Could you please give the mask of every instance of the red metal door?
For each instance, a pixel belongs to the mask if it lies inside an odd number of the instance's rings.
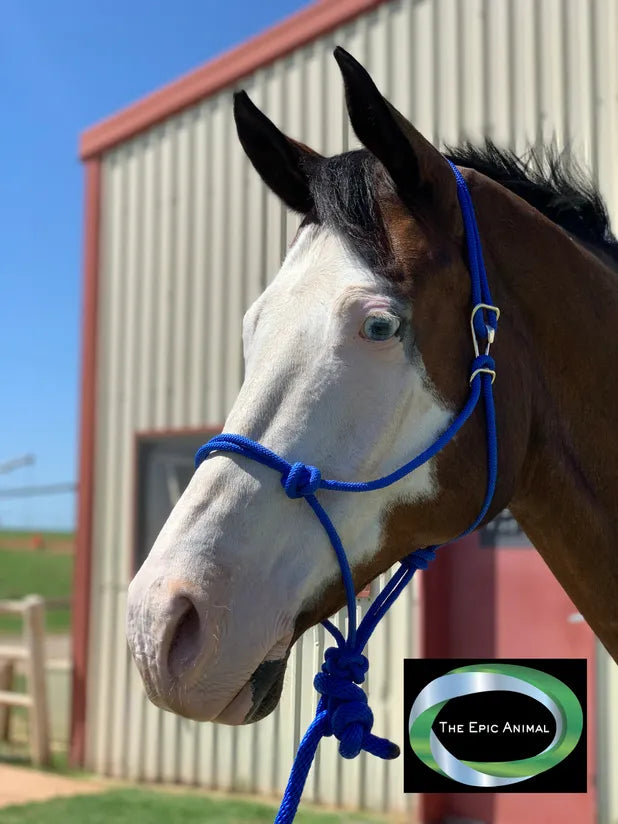
[[[477,533],[439,551],[440,556],[423,575],[424,656],[429,657],[449,657],[528,658],[588,658],[588,790],[586,794],[469,793],[422,796],[421,805],[422,824],[436,824],[453,820],[490,824],[559,824],[563,822],[596,823],[594,704],[595,638],[536,550],[521,536],[484,542]]]

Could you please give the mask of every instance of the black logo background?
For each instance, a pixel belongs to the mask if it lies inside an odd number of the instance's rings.
[[[420,691],[433,680],[457,667],[492,662],[487,659],[405,659],[404,664],[404,792],[444,792],[508,793],[539,792],[578,793],[587,791],[587,774],[586,659],[499,659],[500,663],[507,663],[534,668],[554,676],[567,685],[579,699],[584,715],[584,726],[579,742],[569,756],[554,767],[525,781],[499,788],[487,788],[471,787],[439,774],[428,767],[418,758],[410,746],[408,726],[411,707]],[[549,744],[555,731],[555,723],[550,712],[533,699],[513,693],[494,692],[453,699],[439,713],[433,727],[438,737],[454,756],[471,760],[514,760],[535,755]],[[485,722],[502,723],[507,720],[517,723],[547,724],[550,734],[539,733],[520,735],[473,733],[441,733],[437,723],[443,720],[453,724],[462,723],[466,726],[469,719]]]
[[[534,756],[550,744],[556,731],[555,720],[550,711],[534,699],[524,695],[497,691],[488,693],[482,693],[453,699],[440,711],[433,725],[434,732],[450,753],[459,759],[493,761],[516,760]],[[501,731],[506,722],[527,723],[545,727],[549,733],[534,733],[503,735],[485,731],[467,732],[468,719],[475,719],[482,723],[488,721],[495,723]],[[452,725],[464,724],[465,733],[452,731]],[[449,727],[444,728],[441,722],[447,723]]]

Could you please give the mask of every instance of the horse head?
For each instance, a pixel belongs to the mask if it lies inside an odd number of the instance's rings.
[[[316,465],[323,476],[351,482],[387,475],[429,446],[456,415],[469,392],[469,366],[474,356],[470,327],[470,288],[464,231],[453,172],[444,156],[383,98],[366,71],[341,48],[335,54],[343,75],[349,119],[364,148],[327,158],[285,135],[241,92],[235,96],[234,110],[239,138],[253,166],[269,188],[304,219],[276,277],[245,315],[243,327],[245,378],[224,428],[262,443],[290,461]],[[290,647],[303,631],[330,615],[345,602],[339,568],[329,540],[304,502],[285,495],[275,473],[238,455],[215,453],[200,465],[129,588],[128,641],[151,698],[157,705],[191,718],[237,724],[257,720],[272,710],[278,701]],[[439,455],[396,484],[363,496],[317,492],[343,540],[357,590],[413,549],[452,540],[474,520],[484,496],[486,479],[483,414],[476,411],[465,427]],[[501,458],[499,486],[489,516],[507,504],[522,457],[527,418],[525,392],[516,392],[506,380],[498,392],[498,416],[512,443]],[[466,176],[472,192],[483,177],[467,169]]]

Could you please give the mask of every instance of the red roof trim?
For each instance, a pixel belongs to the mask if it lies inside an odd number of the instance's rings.
[[[79,151],[84,161],[104,151],[230,85],[247,75],[362,14],[382,4],[386,0],[320,0],[273,27],[154,92],[85,131],[81,137]]]

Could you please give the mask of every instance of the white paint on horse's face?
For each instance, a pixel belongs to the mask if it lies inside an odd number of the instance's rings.
[[[276,472],[239,456],[212,455],[199,467],[129,590],[128,638],[152,700],[168,708],[196,718],[241,724],[254,703],[250,678],[261,663],[285,658],[297,615],[318,600],[328,584],[340,578],[339,566],[326,535],[306,501],[287,499]],[[406,328],[413,331],[413,312],[397,302],[387,281],[371,273],[335,234],[315,225],[301,231],[275,280],[246,314],[243,331],[246,363],[246,378],[223,430],[252,437],[293,462],[299,460],[319,467],[323,477],[344,480],[370,480],[393,471],[425,449],[447,425],[453,414],[429,386],[421,359],[410,340],[406,347],[398,337],[382,342],[369,341],[360,334],[365,319],[374,311],[406,315]],[[369,493],[318,492],[340,534],[352,568],[379,550],[384,513],[397,501],[429,500],[438,492],[431,461],[392,487]],[[195,608],[185,615],[189,601]]]

